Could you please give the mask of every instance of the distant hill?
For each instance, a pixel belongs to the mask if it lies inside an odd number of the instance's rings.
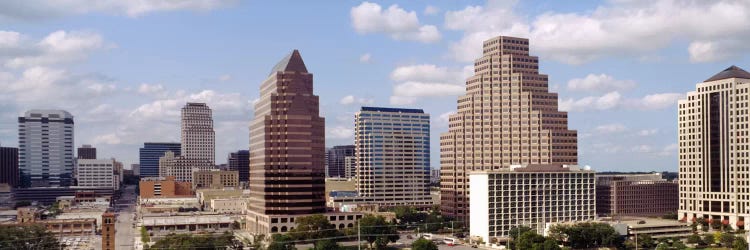
[[[606,171],[604,172],[597,172],[597,174],[602,175],[613,175],[624,174],[622,175],[629,174],[650,174],[657,173],[656,171],[648,172],[620,172]],[[675,179],[678,177],[678,173],[676,172],[662,171],[664,172],[661,172],[663,178],[664,178],[670,181]]]

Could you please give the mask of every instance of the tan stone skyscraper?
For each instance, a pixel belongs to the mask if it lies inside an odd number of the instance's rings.
[[[469,221],[469,172],[480,170],[484,171],[508,168],[512,165],[523,164],[560,164],[573,165],[577,164],[577,132],[567,128],[567,113],[558,110],[558,95],[548,91],[548,76],[538,73],[538,57],[529,55],[529,39],[501,36],[483,42],[483,56],[475,61],[475,74],[466,80],[466,93],[457,100],[457,113],[449,117],[449,132],[441,134],[441,209],[444,215],[453,217],[460,221]]]
[[[699,218],[703,218],[709,221],[719,221],[728,226],[738,229],[747,229],[744,224],[750,220],[750,139],[749,115],[750,111],[750,73],[736,66],[732,66],[696,85],[696,90],[687,93],[687,98],[678,102],[679,182],[679,218],[687,223],[691,223]]]
[[[309,73],[298,51],[296,49],[277,64],[260,87],[260,99],[255,105],[255,117],[250,126],[250,174],[249,184],[251,200],[249,209],[256,213],[266,215],[293,215],[322,213],[326,212],[325,199],[325,172],[324,165],[325,153],[324,118],[319,116],[319,97],[313,94],[313,75]],[[287,221],[285,216],[279,221]],[[273,224],[276,218],[271,218]]]

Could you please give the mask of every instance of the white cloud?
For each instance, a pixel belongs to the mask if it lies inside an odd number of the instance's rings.
[[[729,0],[717,1],[684,1],[666,0],[644,1],[608,1],[591,9],[578,12],[545,12],[537,16],[525,17],[515,14],[516,1],[497,1],[489,0],[485,6],[469,6],[462,10],[448,11],[445,15],[445,28],[464,31],[463,38],[451,46],[451,56],[461,61],[471,61],[481,55],[481,41],[490,37],[500,35],[522,36],[530,38],[532,50],[548,58],[571,64],[582,64],[602,57],[628,55],[637,58],[644,54],[650,54],[686,39],[691,43],[689,50],[692,62],[702,62],[726,59],[740,51],[747,51],[750,46],[740,46],[736,41],[744,41],[750,38],[750,30],[746,27],[750,19],[750,2]]]
[[[603,134],[610,134],[619,133],[623,132],[627,130],[627,127],[622,124],[614,123],[616,124],[607,124],[598,126],[594,129],[596,133]]]
[[[391,96],[389,102],[392,105],[410,105],[416,103],[417,99],[418,98],[413,97],[401,96]]]
[[[219,81],[224,82],[232,80],[232,76],[227,74],[225,74],[218,77],[218,79]]]
[[[22,39],[22,37],[20,33],[12,31],[4,31],[0,30],[0,49],[7,48],[13,48],[18,47]]]
[[[7,58],[4,64],[8,67],[13,68],[24,68],[36,66],[44,66],[65,63],[85,59],[91,52],[108,47],[102,37],[95,33],[79,31],[68,32],[60,30],[51,33],[38,42],[34,43],[30,41],[19,42],[5,41],[6,49],[11,51],[4,56],[0,54],[0,59]],[[13,40],[5,38],[0,40]]]
[[[355,104],[355,103],[363,105],[370,105],[374,103],[373,99],[362,98],[358,98],[352,95],[350,95],[343,97],[339,102],[340,104],[345,105]]]
[[[115,134],[111,133],[110,134],[100,135],[95,137],[92,142],[94,145],[101,144],[105,144],[114,145],[122,143],[121,139]]]
[[[334,126],[336,127],[326,128],[326,138],[337,139],[346,139],[353,138],[354,136],[354,131],[352,128],[341,126]]]
[[[362,54],[359,58],[359,62],[362,63],[369,63],[371,60],[371,54],[369,53],[364,53],[366,54]]]
[[[439,120],[442,124],[446,124],[446,126],[449,122],[449,119],[451,115],[456,114],[456,111],[450,111],[443,113],[438,116]]]
[[[632,152],[643,153],[649,153],[653,152],[653,148],[649,145],[638,145],[630,148]]]
[[[63,1],[53,0],[27,0],[23,1],[0,1],[0,18],[27,20],[36,20],[62,16],[92,13],[101,13],[121,15],[126,15],[130,17],[138,17],[152,12],[186,10],[206,11],[228,5],[238,1],[234,0],[182,0],[178,1],[170,0],[149,0],[145,1],[137,0],[128,1],[114,0],[103,0],[93,1],[83,0],[67,0]]]
[[[139,85],[138,90],[137,88],[138,93],[146,95],[161,95],[165,94],[165,90],[163,86],[160,84],[151,84],[143,83]]]
[[[473,74],[473,66],[466,66],[461,69],[455,68],[439,67],[435,65],[427,64],[411,65],[398,67],[392,71],[390,78],[398,83],[394,87],[391,99],[391,104],[398,105],[412,104],[417,101],[417,97],[430,97],[453,96],[462,95],[465,91],[465,79]]]
[[[396,85],[393,91],[394,95],[398,96],[411,97],[429,97],[452,96],[456,96],[465,93],[465,87],[459,85],[444,83],[435,83],[413,82],[410,81]]]
[[[634,81],[628,80],[619,80],[609,75],[603,74],[595,75],[597,74],[590,74],[583,78],[577,78],[569,80],[567,85],[567,89],[573,91],[603,92],[618,91],[633,89],[636,85]]]
[[[661,149],[658,153],[659,156],[671,156],[677,154],[678,150],[678,144],[674,143],[676,144],[670,144]]]
[[[352,24],[356,32],[361,34],[376,33],[383,33],[388,35],[395,40],[402,40],[417,41],[425,43],[429,43],[439,41],[441,36],[436,26],[430,25],[421,25],[415,11],[408,12],[397,5],[392,5],[385,10],[378,3],[362,2],[361,4],[352,8],[350,13]]]
[[[441,10],[437,7],[431,5],[427,5],[429,6],[426,6],[423,12],[425,16],[426,15],[429,16],[438,14],[440,11]]]
[[[560,110],[569,111],[575,111],[579,112],[595,110],[608,110],[617,108],[621,108],[633,110],[656,110],[663,109],[675,106],[678,100],[684,98],[684,94],[676,93],[663,93],[647,95],[640,98],[623,98],[616,90],[600,96],[590,96],[577,99],[570,98],[565,100],[560,99],[559,104]]]
[[[658,133],[658,129],[645,129],[637,132],[636,135],[641,136],[650,136],[654,135]]]

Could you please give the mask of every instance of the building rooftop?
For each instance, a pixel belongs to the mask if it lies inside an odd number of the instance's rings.
[[[228,216],[222,215],[200,215],[196,216],[176,216],[154,217],[143,217],[143,225],[146,226],[174,225],[199,224],[205,224],[228,223],[232,223],[236,220]]]
[[[704,81],[704,82],[708,82],[720,80],[724,79],[735,78],[750,79],[750,73],[736,66],[733,65],[728,68],[716,74],[710,78]]]
[[[470,173],[470,175],[477,174],[500,173],[522,173],[526,172],[531,173],[561,172],[595,172],[587,166],[582,168],[577,165],[548,164],[530,164],[526,165],[511,165],[510,168],[505,168],[496,170],[482,171],[474,171]]]
[[[425,112],[421,109],[412,109],[396,108],[376,107],[363,107],[362,106],[361,111],[366,111],[385,112],[389,112],[410,113],[417,113],[422,114]]]
[[[295,71],[298,72],[306,73],[308,72],[304,63],[298,50],[295,49],[281,60],[274,66],[269,74],[269,77],[277,72]]]

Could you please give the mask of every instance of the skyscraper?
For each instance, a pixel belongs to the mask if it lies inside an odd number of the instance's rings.
[[[165,155],[165,152],[169,151],[173,152],[175,156],[181,155],[181,143],[153,142],[145,142],[143,148],[140,148],[139,153],[139,173],[141,177],[159,177],[159,159]]]
[[[577,165],[577,132],[567,128],[567,113],[558,110],[558,95],[548,91],[548,77],[538,72],[538,57],[529,55],[529,39],[500,36],[483,42],[483,56],[475,61],[474,76],[469,77],[466,82],[466,93],[457,100],[457,113],[449,117],[449,132],[441,134],[441,209],[444,215],[456,218],[461,221],[469,221],[469,172],[474,171],[484,171],[506,169],[513,165],[540,164],[554,164]]]
[[[19,128],[19,163],[22,182],[27,181],[33,187],[62,186],[68,186],[72,185],[74,166],[74,125],[73,116],[65,110],[31,110],[26,112],[24,116],[18,118]]]
[[[249,150],[239,150],[239,151],[230,153],[227,160],[228,164],[228,170],[239,171],[239,182],[249,182]]]
[[[187,103],[182,109],[181,132],[182,156],[193,159],[205,159],[210,160],[212,167],[215,160],[215,133],[213,127],[212,110],[204,103]]]
[[[20,180],[18,154],[18,148],[6,147],[0,147],[0,184],[4,183],[7,184],[11,187],[15,187],[20,184]]]
[[[335,146],[327,150],[326,154],[326,158],[327,164],[326,163],[327,170],[327,177],[346,177],[345,158],[349,156],[354,156],[355,149],[354,145],[341,145],[339,146]]]
[[[377,204],[383,207],[406,206],[413,206],[421,208],[430,208],[433,204],[430,194],[430,117],[420,109],[410,109],[371,107],[362,107],[360,111],[355,114],[356,182],[357,197],[335,197],[333,201],[337,207],[349,203],[358,204]]]
[[[80,159],[97,159],[97,153],[96,148],[95,148],[90,145],[83,145],[77,149],[77,158]]]
[[[689,223],[699,218],[716,221],[735,228],[744,228],[745,223],[750,217],[750,183],[748,179],[750,175],[750,144],[748,137],[750,130],[748,125],[750,101],[750,73],[736,66],[732,66],[696,85],[696,90],[688,93],[686,99],[678,101],[679,195],[679,218]]]
[[[325,186],[325,178],[324,159],[325,155],[324,118],[319,116],[319,99],[313,92],[313,75],[308,72],[299,52],[295,50],[277,63],[260,87],[260,99],[255,105],[255,116],[250,126],[250,201],[249,209],[257,214],[272,215],[298,215],[324,213],[326,209],[324,198]]]

